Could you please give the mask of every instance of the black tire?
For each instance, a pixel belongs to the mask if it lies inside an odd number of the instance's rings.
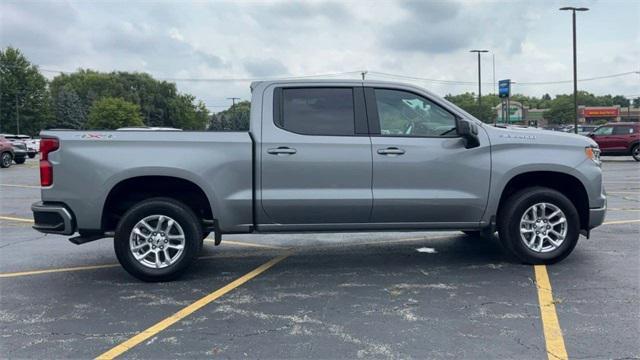
[[[576,245],[579,237],[580,225],[579,215],[574,205],[566,196],[555,190],[543,187],[530,187],[522,190],[509,197],[499,211],[498,218],[499,237],[503,246],[508,253],[524,263],[531,264],[551,264],[563,260],[572,252]],[[557,248],[547,252],[537,252],[529,248],[521,237],[520,230],[520,222],[526,210],[535,204],[544,202],[549,203],[559,208],[565,214],[567,232],[563,242]]]
[[[632,147],[631,152],[631,154],[635,161],[639,161],[640,163],[640,144],[636,144]]]
[[[9,152],[5,152],[0,155],[0,167],[3,168],[7,168],[11,166],[12,164],[13,158],[11,153]]]
[[[24,164],[26,160],[26,157],[22,157],[20,158],[16,158],[14,159],[15,163],[21,165],[19,164]]]
[[[143,281],[152,282],[171,281],[181,276],[194,261],[199,253],[202,234],[200,222],[191,209],[182,203],[170,198],[152,198],[141,202],[135,205],[124,214],[117,227],[114,238],[114,247],[118,260],[125,270],[135,277]],[[144,265],[135,258],[129,246],[129,237],[135,225],[144,218],[153,215],[162,215],[170,217],[178,223],[184,232],[185,242],[183,252],[174,263],[162,268],[151,268]]]
[[[32,154],[28,154],[28,157],[31,159],[35,158],[36,154],[30,153]]]

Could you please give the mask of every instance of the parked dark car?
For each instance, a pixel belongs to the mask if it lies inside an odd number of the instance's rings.
[[[20,149],[24,148],[28,157],[33,159],[38,154],[39,140],[33,140],[30,136],[26,135],[2,134],[7,140],[11,142],[14,147]],[[25,161],[19,162],[19,160],[15,162],[20,164]],[[20,156],[17,157],[20,158]]]
[[[12,144],[2,136],[0,136],[0,167],[5,168],[10,167],[14,158],[14,150]]]
[[[640,161],[640,123],[610,123],[599,127],[588,135],[598,143],[602,155],[615,156],[627,156],[631,155],[636,161]]]

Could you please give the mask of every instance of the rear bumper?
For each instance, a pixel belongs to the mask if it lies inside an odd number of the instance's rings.
[[[40,232],[45,233],[68,235],[75,233],[76,229],[75,219],[72,213],[64,204],[56,203],[48,203],[38,202],[31,205],[34,218],[34,229]]]

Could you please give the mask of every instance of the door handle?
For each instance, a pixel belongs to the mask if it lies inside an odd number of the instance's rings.
[[[403,149],[395,147],[387,147],[389,148],[382,149],[378,149],[377,152],[378,154],[383,155],[402,155],[406,152]]]
[[[296,153],[296,149],[283,146],[276,148],[271,148],[267,150],[267,153],[274,155],[292,155]]]

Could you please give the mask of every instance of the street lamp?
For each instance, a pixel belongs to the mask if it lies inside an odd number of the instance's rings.
[[[589,9],[585,7],[563,7],[558,10],[564,11],[568,10],[572,11],[573,31],[573,67],[574,89],[574,131],[577,135],[578,131],[578,113],[577,90],[577,67],[576,44],[576,11],[588,11]]]
[[[478,111],[479,117],[481,114],[481,57],[481,53],[486,53],[489,51],[487,50],[481,49],[483,50],[474,49],[469,51],[477,53],[478,63],[478,107],[479,113]]]

